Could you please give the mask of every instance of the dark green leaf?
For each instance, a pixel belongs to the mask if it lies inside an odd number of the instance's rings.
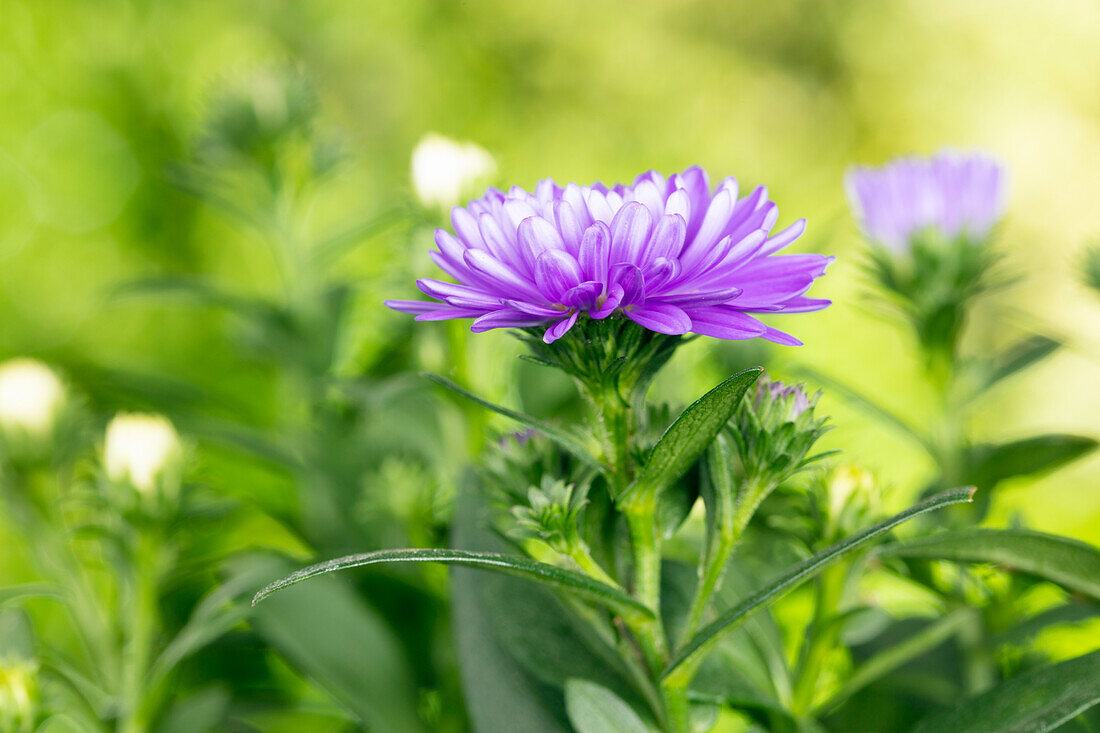
[[[252,623],[257,632],[293,665],[339,701],[371,730],[414,732],[424,730],[416,710],[414,679],[401,644],[384,618],[335,577],[325,577],[305,587],[292,589],[279,594],[253,610]],[[277,576],[288,571],[288,560],[272,557],[240,558],[241,571],[249,574],[266,573],[266,577]]]
[[[1071,660],[1025,673],[1011,679],[983,695],[962,701],[953,709],[924,720],[914,728],[913,733],[1033,733],[1053,730],[1100,702],[1100,650]]]
[[[667,678],[679,672],[689,675],[715,643],[747,617],[752,612],[771,603],[785,592],[799,583],[814,576],[840,558],[872,539],[917,516],[949,505],[972,501],[973,490],[968,488],[950,490],[933,497],[844,540],[792,567],[766,586],[747,598],[701,630],[680,648],[665,670],[663,677]]]
[[[970,529],[933,535],[880,548],[880,554],[912,558],[933,559],[977,563],[993,563],[1056,583],[1072,591],[1100,600],[1100,549],[1072,539],[1021,529],[998,530],[992,529]]]
[[[522,557],[497,553],[431,548],[424,549],[387,550],[351,555],[331,560],[302,569],[269,585],[257,593],[253,601],[254,605],[277,591],[312,577],[341,570],[380,563],[419,562],[430,562],[492,570],[537,581],[605,606],[622,615],[633,618],[653,618],[653,612],[621,590],[593,579],[584,574]]]
[[[1006,479],[1049,471],[1077,459],[1095,449],[1097,442],[1090,438],[1070,435],[1050,434],[997,445],[975,447],[972,456],[971,482],[981,488],[992,488]]]
[[[746,391],[756,382],[763,370],[760,366],[736,373],[714,388],[690,406],[671,424],[651,451],[637,479],[627,491],[627,496],[644,499],[655,496],[681,477],[712,443],[720,430],[729,420]]]
[[[577,438],[565,431],[536,418],[495,404],[485,400],[472,393],[448,379],[434,374],[424,373],[423,377],[460,395],[480,405],[485,408],[514,420],[538,431],[584,462],[599,467],[599,463],[588,450]]]
[[[215,729],[225,718],[231,699],[231,694],[221,686],[215,685],[203,689],[176,701],[157,726],[158,733],[205,733]]]
[[[560,693],[532,676],[516,659],[511,639],[505,640],[494,622],[494,610],[502,601],[523,597],[521,581],[509,577],[456,568],[451,571],[452,620],[464,698],[474,731],[508,730],[520,720],[529,733],[563,733],[568,729]],[[457,503],[452,538],[456,546],[465,549],[489,551],[500,549],[504,543],[486,528],[483,514],[486,506],[473,492],[467,490]]]
[[[649,729],[630,706],[608,689],[588,680],[580,679],[569,679],[565,686],[565,696],[566,708],[571,722],[578,733],[649,733]]]

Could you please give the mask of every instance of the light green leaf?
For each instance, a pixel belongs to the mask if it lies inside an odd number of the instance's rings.
[[[1006,479],[1049,471],[1068,463],[1094,450],[1098,443],[1093,439],[1075,435],[1050,434],[993,446],[979,446],[974,449],[971,459],[972,465],[970,479],[973,484],[981,488],[991,488]]]
[[[631,707],[611,691],[593,682],[583,679],[569,679],[565,686],[565,702],[570,721],[578,733],[649,733],[649,729]]]
[[[992,529],[969,529],[938,534],[879,548],[879,554],[911,558],[934,559],[973,563],[994,563],[1059,584],[1069,590],[1100,600],[1100,549],[1072,539],[1021,529],[998,530]]]
[[[763,371],[763,367],[755,367],[734,374],[691,405],[671,424],[651,451],[638,477],[625,494],[633,500],[644,500],[654,497],[683,475],[711,444],[720,430],[728,421],[746,392],[756,381]]]
[[[872,539],[917,516],[949,505],[972,501],[973,488],[961,488],[939,494],[844,540],[792,567],[770,583],[702,629],[679,649],[665,671],[662,677],[682,676],[688,679],[679,680],[686,683],[702,659],[726,633],[737,627],[752,612],[768,605],[797,584],[814,576],[840,558]]]
[[[279,594],[252,611],[253,628],[294,667],[328,693],[371,730],[417,733],[425,729],[417,713],[414,678],[403,645],[386,619],[336,577],[319,578],[307,587],[292,589]],[[281,557],[241,557],[234,562],[241,572],[251,575],[261,571],[271,578],[287,571],[289,563]]]
[[[961,628],[975,619],[978,611],[969,607],[962,607],[930,624],[918,632],[879,652],[865,661],[851,673],[844,685],[821,706],[821,711],[831,710],[863,688],[941,644],[955,634]]]
[[[584,574],[522,557],[489,552],[437,549],[422,549],[387,550],[351,555],[331,560],[302,569],[269,585],[257,593],[253,601],[253,606],[277,591],[312,577],[346,569],[381,563],[430,562],[492,570],[537,581],[600,604],[625,617],[651,619],[655,616],[651,610],[619,589],[595,580]]]
[[[937,448],[929,436],[890,410],[855,389],[816,370],[804,366],[798,368],[798,371],[840,397],[918,441],[928,452],[935,454]]]
[[[1012,346],[994,360],[978,386],[979,393],[1048,356],[1060,347],[1061,343],[1045,336],[1035,335]]]
[[[599,467],[599,463],[580,440],[566,431],[536,418],[487,401],[467,390],[450,380],[435,374],[423,373],[423,377],[460,395],[487,409],[507,417],[536,430],[555,442],[579,459],[588,464]]]
[[[913,733],[987,733],[992,730],[1001,733],[1033,733],[1053,730],[1100,702],[1100,650],[1068,661],[1034,670],[1015,677],[986,693],[960,702],[955,708],[924,720],[913,729]]]

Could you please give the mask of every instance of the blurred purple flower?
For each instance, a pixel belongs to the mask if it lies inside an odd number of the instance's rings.
[[[846,177],[846,185],[851,203],[868,238],[894,250],[905,249],[913,235],[930,227],[949,240],[962,235],[983,240],[1004,213],[1005,177],[1003,168],[994,158],[977,153],[963,154],[945,150],[929,159],[911,157],[897,159],[880,168],[857,167],[850,169]]]
[[[435,263],[459,283],[418,279],[419,290],[441,302],[387,301],[388,306],[426,321],[473,317],[475,333],[496,328],[548,326],[543,340],[550,344],[570,330],[582,313],[597,320],[618,312],[649,330],[672,335],[693,333],[726,339],[764,338],[780,344],[801,345],[798,340],[753,318],[749,313],[800,313],[821,310],[831,302],[803,295],[834,258],[817,254],[775,255],[804,232],[804,219],[772,235],[779,212],[762,185],[739,200],[737,180],[726,177],[712,193],[705,170],[695,166],[668,179],[653,171],[642,174],[630,185],[559,186],[549,179],[539,182],[533,195],[515,186],[507,193],[491,188],[484,197],[451,211],[455,234],[438,229],[435,238],[439,250],[430,253]]]

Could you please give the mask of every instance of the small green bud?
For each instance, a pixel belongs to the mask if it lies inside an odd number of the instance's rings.
[[[811,448],[826,430],[826,418],[818,418],[813,413],[820,394],[808,395],[802,385],[788,385],[765,377],[758,381],[755,393],[747,394],[731,420],[733,436],[747,479],[755,485],[777,485],[788,479],[820,456],[808,456]]]
[[[528,492],[527,504],[513,507],[512,513],[517,525],[512,532],[515,537],[540,539],[559,552],[567,553],[578,544],[577,521],[578,515],[587,502],[585,489],[578,490],[576,486],[548,477],[543,477],[541,487],[531,487]]]

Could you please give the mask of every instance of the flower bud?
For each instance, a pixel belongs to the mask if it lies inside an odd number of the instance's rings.
[[[541,487],[530,487],[527,506],[513,506],[512,513],[517,522],[512,535],[540,539],[558,551],[566,552],[577,543],[577,517],[587,502],[586,492],[559,480],[543,477]]]
[[[59,377],[45,364],[31,358],[16,358],[3,363],[0,367],[0,427],[6,434],[41,439],[47,437],[52,431],[65,400],[65,389]]]
[[[879,509],[879,491],[873,475],[865,469],[855,464],[849,463],[836,466],[824,480],[825,498],[828,509],[829,541],[835,540],[853,533],[865,527],[873,521]]]
[[[733,434],[747,478],[754,484],[775,485],[782,483],[819,456],[808,457],[809,451],[824,432],[826,419],[814,417],[814,409],[820,394],[808,395],[802,385],[789,385],[763,377],[757,383],[755,392],[746,396],[732,418]]]
[[[424,136],[413,151],[411,164],[412,181],[417,197],[425,207],[446,210],[461,203],[463,196],[476,193],[477,184],[484,184],[496,172],[496,164],[490,153],[474,143],[462,143],[431,133]]]
[[[104,464],[107,475],[112,481],[129,484],[143,494],[149,494],[155,490],[162,478],[170,477],[181,461],[182,447],[178,434],[170,421],[161,415],[120,413],[113,418],[107,427],[104,454]]]

